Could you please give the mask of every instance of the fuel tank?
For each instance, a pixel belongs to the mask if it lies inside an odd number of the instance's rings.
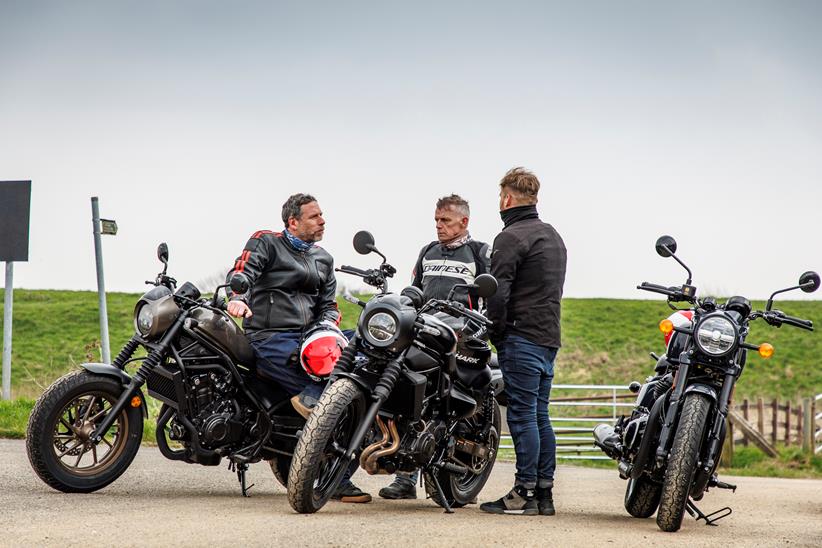
[[[230,358],[237,363],[250,367],[254,367],[255,359],[253,350],[240,327],[233,321],[227,317],[204,308],[198,308],[192,312],[190,328],[195,332],[226,351]]]

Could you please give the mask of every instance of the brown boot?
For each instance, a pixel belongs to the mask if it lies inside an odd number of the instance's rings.
[[[290,401],[295,410],[305,419],[308,419],[312,411],[312,409],[304,405],[300,400],[299,395],[292,397]]]

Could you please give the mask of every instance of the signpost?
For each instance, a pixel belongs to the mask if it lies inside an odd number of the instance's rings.
[[[3,332],[2,387],[2,398],[8,400],[11,396],[11,377],[13,286],[13,262],[18,261],[28,261],[31,181],[0,181],[0,261],[5,261],[5,280]]]
[[[93,196],[91,199],[93,218],[93,227],[97,276],[100,319],[101,345],[103,363],[111,364],[106,298],[102,255],[101,234],[110,235],[116,235],[117,231],[117,226],[116,221],[107,219],[101,219],[99,215],[98,198]]]

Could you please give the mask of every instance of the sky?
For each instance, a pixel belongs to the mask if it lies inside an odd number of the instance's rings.
[[[498,209],[498,181],[510,167],[525,166],[541,179],[539,213],[561,233],[568,250],[566,297],[659,298],[636,290],[639,282],[683,284],[686,274],[674,261],[656,256],[653,243],[662,234],[673,235],[701,293],[760,298],[795,283],[802,271],[822,269],[820,216],[822,169],[822,3],[810,1],[624,2],[210,2],[206,1],[62,2],[0,0],[0,180],[32,180],[30,261],[13,265],[16,288],[94,289],[96,285],[90,197],[99,196],[101,216],[117,220],[119,235],[102,237],[107,290],[140,292],[159,269],[154,250],[162,240],[170,246],[170,272],[180,280],[208,283],[230,267],[253,231],[281,229],[280,208],[290,193],[307,192],[317,196],[328,224],[322,244],[340,264],[376,267],[377,257],[356,255],[350,242],[357,229],[372,231],[378,247],[398,270],[392,287],[407,285],[419,248],[436,237],[433,219],[435,200],[453,191],[471,202],[471,235],[489,243],[502,227]],[[338,283],[356,289],[357,281],[340,273]],[[822,298],[797,292],[791,298]]]

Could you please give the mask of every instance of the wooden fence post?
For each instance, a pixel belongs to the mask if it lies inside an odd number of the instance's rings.
[[[777,439],[778,433],[778,408],[779,410],[778,402],[778,398],[773,400],[771,405],[772,409],[772,430],[771,435],[772,441],[772,445],[776,446]]]
[[[765,413],[764,408],[764,403],[762,397],[757,397],[757,425],[760,435],[765,436],[764,417]]]
[[[791,400],[787,400],[785,408],[786,412],[785,429],[785,442],[786,446],[791,444],[791,416],[792,412],[791,407]]]
[[[734,429],[733,424],[729,418],[726,418],[726,436],[723,445],[722,453],[720,459],[720,465],[727,468],[731,468],[733,463],[734,443]]]
[[[804,451],[813,455],[815,450],[814,443],[814,438],[815,434],[814,430],[814,418],[812,411],[811,398],[805,398],[803,402],[804,426],[802,442]]]
[[[743,416],[746,421],[749,421],[749,403],[748,399],[744,399],[742,406]],[[748,447],[748,439],[743,430],[742,435],[743,433],[742,442],[743,446]]]
[[[804,445],[804,434],[803,430],[804,426],[804,421],[803,417],[804,409],[801,400],[797,404],[796,412],[797,416],[797,422],[796,420],[797,430],[797,436],[796,441],[797,445]]]

